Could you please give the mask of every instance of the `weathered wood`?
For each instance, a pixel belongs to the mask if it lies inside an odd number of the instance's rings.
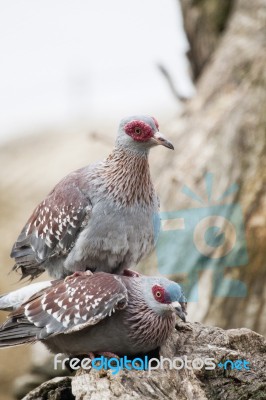
[[[235,0],[182,0],[180,1],[182,8],[184,22],[184,26],[190,45],[190,50],[188,54],[191,64],[194,78],[196,81],[209,61],[212,54],[217,47],[221,35],[226,28],[227,24],[229,18],[235,2]]]
[[[226,278],[243,282],[247,289],[247,295],[241,298],[215,296],[212,289],[215,271],[208,269],[208,263],[205,269],[197,270],[197,259],[191,259],[191,270],[198,274],[199,294],[199,302],[189,307],[190,318],[209,324],[217,324],[224,328],[245,326],[261,333],[266,333],[266,270],[265,266],[266,250],[266,117],[265,109],[266,99],[266,0],[237,0],[225,31],[210,61],[206,66],[197,84],[197,96],[185,105],[183,114],[166,127],[167,134],[172,131],[171,139],[175,146],[176,151],[166,155],[156,163],[154,174],[157,179],[157,185],[161,200],[162,210],[170,210],[187,209],[201,206],[181,193],[182,185],[187,185],[208,203],[204,178],[206,172],[214,173],[214,189],[213,198],[217,199],[233,182],[239,183],[239,191],[228,199],[230,203],[236,202],[241,205],[244,215],[245,230],[249,261],[246,265],[221,269],[222,275]],[[186,262],[191,258],[189,249]],[[181,266],[183,260],[177,260]]]
[[[37,388],[33,390],[23,397],[23,400],[61,400],[74,400],[74,397],[72,393],[71,384],[71,377],[61,377],[59,378],[54,378],[44,383]]]
[[[63,380],[59,379],[58,384],[55,380],[49,381],[28,394],[23,400],[51,399],[49,400],[71,399],[70,392],[67,392],[69,397],[64,397],[63,393],[69,390],[70,382],[72,382],[72,392],[76,400],[121,399],[119,400],[141,399],[206,400],[221,399],[240,400],[265,399],[266,375],[266,340],[260,335],[247,329],[233,329],[226,331],[216,327],[208,327],[197,323],[191,324],[180,323],[177,330],[161,351],[161,355],[169,358],[186,356],[190,360],[197,358],[214,357],[216,365],[228,359],[233,361],[246,359],[249,363],[250,370],[225,370],[218,367],[212,370],[198,369],[163,370],[145,371],[121,371],[115,376],[109,371],[100,371],[92,370],[88,372],[79,370],[72,380],[68,377]]]

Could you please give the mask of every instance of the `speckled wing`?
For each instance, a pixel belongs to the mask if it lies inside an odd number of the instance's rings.
[[[78,181],[77,172],[65,177],[53,190],[42,203],[39,204],[29,219],[14,245],[10,257],[15,258],[16,264],[14,269],[21,268],[23,278],[29,275],[33,278],[38,276],[44,269],[41,264],[45,262],[48,258],[67,255],[73,246],[79,233],[89,220],[91,208],[91,204],[89,198],[85,196],[77,185]]]
[[[69,333],[80,330],[88,326],[94,325],[108,316],[112,315],[116,309],[122,309],[126,307],[128,299],[126,287],[117,276],[101,272],[93,274],[89,272],[78,272],[68,277],[64,280],[54,281],[52,286],[35,295],[19,309],[10,316],[14,322],[15,317],[23,314],[24,325],[25,320],[33,326],[39,328],[36,337],[38,339],[42,339],[62,333]]]

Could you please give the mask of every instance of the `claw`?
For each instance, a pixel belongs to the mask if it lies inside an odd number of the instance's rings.
[[[124,276],[133,277],[138,277],[141,275],[137,272],[129,269],[124,269],[123,274]]]
[[[67,276],[64,280],[65,283],[69,281],[69,280],[79,276],[81,276],[85,275],[90,276],[94,274],[89,270],[85,270],[87,271],[76,271],[72,274]]]
[[[95,355],[96,354],[100,356],[103,356],[109,358],[115,358],[119,359],[120,357],[117,355],[111,352],[105,351],[103,352],[89,352],[88,354],[91,359],[92,360],[96,358]]]

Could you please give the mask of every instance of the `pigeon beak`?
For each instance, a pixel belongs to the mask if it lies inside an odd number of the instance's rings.
[[[154,135],[151,139],[152,142],[157,145],[161,145],[170,149],[174,150],[174,147],[172,143],[166,139],[164,135],[160,132],[159,131],[154,134]]]
[[[171,303],[174,308],[176,314],[180,317],[183,322],[186,322],[186,313],[182,308],[181,304],[177,301]]]

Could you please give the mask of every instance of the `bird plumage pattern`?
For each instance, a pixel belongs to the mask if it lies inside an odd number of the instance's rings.
[[[154,118],[147,116],[134,116],[123,119],[120,124],[114,149],[107,159],[102,162],[95,163],[71,173],[59,182],[43,201],[36,208],[23,229],[13,247],[11,254],[16,263],[13,269],[22,271],[22,278],[27,277],[34,278],[38,276],[46,269],[53,278],[59,279],[71,274],[75,271],[83,271],[87,269],[93,271],[102,271],[119,274],[125,269],[137,264],[140,260],[149,254],[155,245],[159,224],[159,202],[152,183],[149,169],[148,158],[149,149],[157,145],[162,145],[173,150],[173,145],[160,133],[158,123]]]
[[[79,355],[93,353],[111,352],[120,355],[125,354],[129,355],[148,352],[161,346],[166,340],[175,327],[175,313],[185,320],[186,310],[186,300],[180,286],[176,283],[162,277],[149,277],[145,276],[131,277],[100,272],[93,274],[87,272],[77,272],[63,280],[57,280],[50,282],[49,286],[34,294],[10,314],[7,320],[0,328],[0,347],[7,347],[27,343],[31,343],[39,340],[55,353],[63,353],[71,355]],[[12,292],[8,299],[12,304]]]

